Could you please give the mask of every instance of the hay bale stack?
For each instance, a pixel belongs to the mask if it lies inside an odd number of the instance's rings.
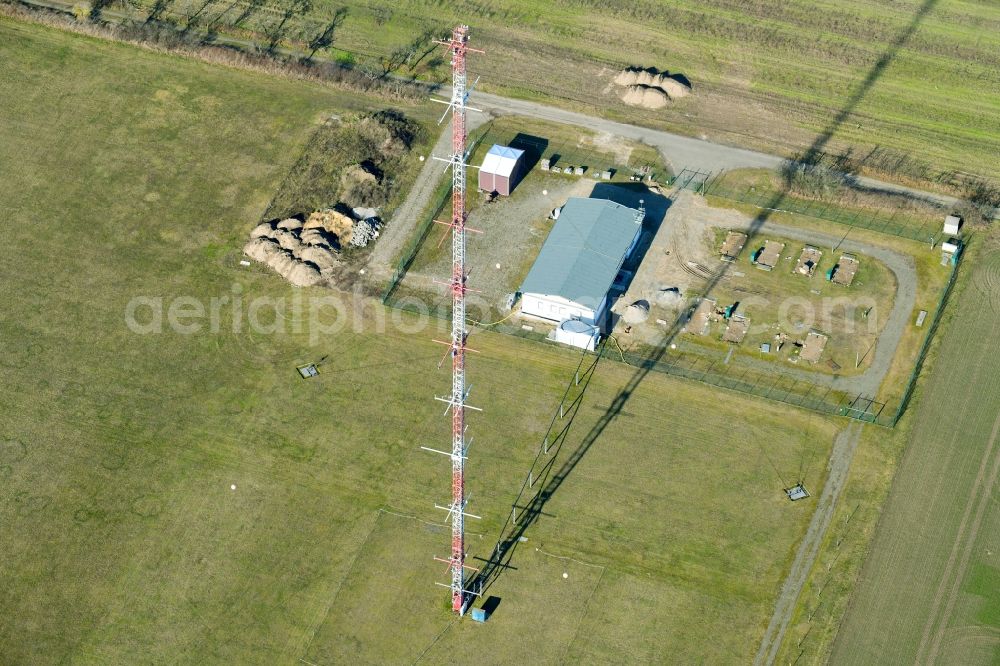
[[[335,235],[341,245],[349,243],[353,228],[354,220],[349,216],[332,209],[325,209],[311,214],[304,224],[304,229],[318,228],[322,228]]]
[[[251,240],[264,237],[273,237],[275,226],[271,222],[266,222],[260,224],[251,231],[250,238]]]
[[[333,268],[337,262],[332,252],[321,247],[313,246],[307,246],[302,249],[298,255],[301,260],[308,262],[314,265],[321,271],[327,271]]]
[[[299,220],[295,218],[290,218],[283,220],[277,224],[277,228],[282,230],[289,231],[296,231],[302,229],[303,223]]]

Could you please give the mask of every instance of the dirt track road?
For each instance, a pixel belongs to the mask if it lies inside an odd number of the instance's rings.
[[[789,574],[785,581],[775,605],[775,609],[754,661],[755,666],[763,664],[773,664],[785,631],[790,621],[798,598],[811,570],[821,544],[829,526],[841,492],[845,484],[862,429],[861,425],[855,422],[849,425],[836,436],[830,458],[828,477],[806,533],[799,545]]]
[[[444,163],[431,159],[431,155],[426,155],[426,160],[403,204],[394,213],[368,261],[372,277],[377,280],[387,280],[391,277],[394,264],[405,244],[410,241],[421,214],[425,210],[437,187],[445,176],[450,174]],[[445,157],[450,153],[451,139],[451,122],[440,125],[441,133],[432,150],[432,156]],[[471,132],[486,122],[488,118],[482,114],[468,113],[466,121],[467,132]]]

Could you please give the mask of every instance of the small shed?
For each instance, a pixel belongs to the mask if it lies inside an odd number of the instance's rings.
[[[729,343],[739,344],[745,337],[749,329],[750,323],[749,319],[740,315],[735,315],[730,319],[726,330],[723,335],[722,340]]]
[[[479,170],[478,183],[479,189],[486,192],[495,192],[508,197],[521,178],[524,159],[524,151],[506,146],[495,144],[488,151]]]
[[[805,246],[801,253],[796,265],[795,272],[808,277],[812,276],[822,256],[822,252],[816,248],[811,246]]]
[[[955,254],[959,251],[960,247],[960,242],[955,238],[950,238],[950,239],[942,243],[941,248],[942,252],[946,254]]]
[[[734,262],[742,250],[747,240],[747,235],[742,233],[729,231],[720,251],[722,261]]]
[[[960,216],[952,215],[946,216],[943,228],[943,233],[947,235],[952,236],[959,234],[962,223],[962,219]]]
[[[828,340],[828,336],[814,331],[810,331],[802,347],[801,358],[812,363],[819,362]]]
[[[764,244],[755,254],[752,259],[757,268],[764,270],[770,271],[777,265],[784,247],[784,243],[767,240]]]
[[[684,331],[702,336],[708,333],[710,321],[715,311],[716,301],[711,299],[702,299],[689,320],[684,327]]]
[[[852,255],[845,254],[841,256],[837,265],[832,269],[831,281],[842,286],[850,286],[856,274],[859,267],[859,262],[857,258]]]

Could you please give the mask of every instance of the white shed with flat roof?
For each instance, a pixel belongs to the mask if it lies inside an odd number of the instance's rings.
[[[954,215],[948,215],[945,219],[943,230],[944,234],[951,236],[957,235],[960,230],[962,222],[962,218]]]
[[[478,185],[479,189],[486,192],[496,192],[507,197],[519,181],[521,175],[524,151],[506,146],[495,144],[487,153],[479,170]]]

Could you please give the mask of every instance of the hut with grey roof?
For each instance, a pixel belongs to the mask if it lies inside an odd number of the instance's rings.
[[[567,201],[519,290],[522,295],[521,314],[555,322],[577,319],[605,330],[610,302],[610,291],[622,266],[634,250],[640,237],[644,212],[611,201],[599,199],[572,198]]]

